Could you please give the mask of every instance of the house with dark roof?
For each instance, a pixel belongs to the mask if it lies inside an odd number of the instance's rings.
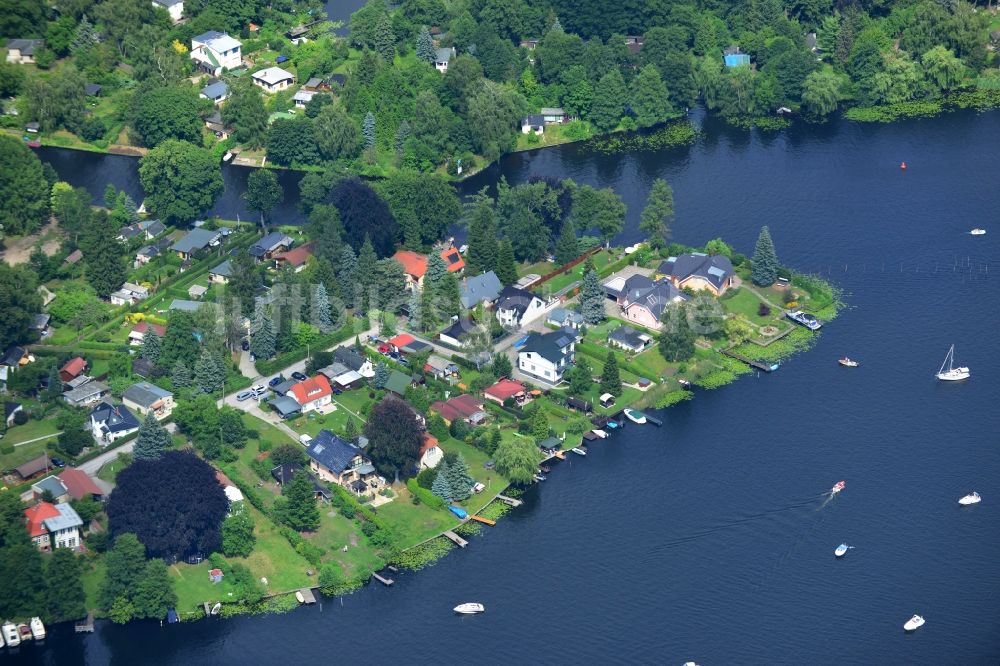
[[[534,133],[540,136],[544,134],[544,127],[545,123],[544,118],[541,114],[530,114],[521,119],[521,130],[524,135]]]
[[[305,474],[313,486],[315,498],[329,501],[332,497],[333,493],[328,487],[323,484],[307,471],[303,470],[303,466],[296,463],[286,463],[275,467],[270,471],[271,475],[279,486],[283,486],[293,480],[295,475],[302,473]]]
[[[352,490],[356,495],[371,495],[385,485],[385,480],[378,476],[374,467],[366,457],[361,449],[354,444],[344,440],[325,428],[307,445],[306,452],[309,458],[310,469],[322,480],[331,482]]]
[[[501,325],[510,328],[518,328],[531,322],[543,315],[545,305],[543,301],[532,293],[516,287],[508,286],[502,290],[496,302],[496,316]]]
[[[286,234],[279,232],[271,232],[251,245],[248,251],[250,255],[258,261],[273,258],[274,254],[288,250],[294,242],[292,238]]]
[[[9,39],[6,44],[7,53],[6,56],[6,62],[14,64],[34,64],[36,54],[44,48],[44,40],[40,39]]]
[[[366,378],[374,377],[374,367],[370,359],[351,347],[339,347],[334,350],[333,357],[334,361],[342,364],[350,370],[354,371]]]
[[[49,334],[49,326],[51,318],[51,315],[44,313],[38,313],[33,316],[29,328],[31,331],[39,333],[39,335],[43,337]]]
[[[715,296],[722,296],[734,283],[735,273],[732,263],[726,255],[710,255],[703,253],[687,253],[670,257],[661,263],[657,272],[665,277],[680,289],[707,290]]]
[[[401,397],[405,394],[405,390],[412,384],[412,378],[409,376],[397,370],[392,370],[384,388],[388,391]]]
[[[231,260],[227,259],[210,270],[209,271],[209,281],[216,284],[226,284],[232,275],[233,271]]]
[[[205,118],[204,122],[207,129],[213,133],[217,139],[222,140],[229,138],[233,131],[233,128],[225,123],[222,118],[220,110],[216,110]]]
[[[143,378],[149,378],[152,376],[155,365],[153,362],[148,359],[142,358],[137,355],[133,357],[132,364],[132,372],[137,376]]]
[[[94,83],[90,83],[84,86],[84,92],[85,96],[90,97],[99,97],[103,87],[99,84]]]
[[[573,363],[576,339],[573,333],[562,330],[558,330],[541,334],[537,333],[531,333],[523,347],[518,351],[518,369],[522,372],[551,384],[558,384],[562,379],[563,375]]]
[[[47,502],[40,502],[35,505],[24,510],[26,525],[33,544],[40,551],[47,552],[57,548],[69,548],[78,549],[81,543],[80,532],[83,525],[83,521],[72,507],[67,503],[55,505]]]
[[[203,228],[195,228],[190,231],[182,238],[173,244],[170,249],[176,252],[183,259],[191,258],[198,252],[210,246],[218,245],[221,241],[222,233],[217,230],[211,230]]]
[[[225,81],[217,79],[211,79],[201,90],[199,94],[199,98],[211,100],[217,106],[227,99],[229,91],[229,86]]]
[[[0,360],[0,365],[14,370],[30,362],[28,353],[22,346],[12,345],[5,350],[2,360]]]
[[[142,415],[152,412],[157,419],[163,419],[170,415],[174,406],[173,393],[149,382],[144,381],[133,384],[122,395],[123,404]]]
[[[638,331],[629,327],[623,325],[614,329],[610,332],[608,337],[609,345],[619,348],[632,353],[637,353],[643,350],[653,340],[648,335],[642,334]]]
[[[280,395],[268,401],[268,405],[278,414],[280,418],[285,419],[292,418],[301,414],[301,408],[298,402],[293,398],[286,395]]]
[[[438,337],[441,342],[447,345],[460,349],[465,347],[468,342],[469,337],[479,332],[479,327],[470,319],[466,317],[460,317],[451,326],[440,333]]]
[[[31,497],[30,501],[36,502],[45,499],[46,493],[51,497],[51,501],[56,504],[66,502],[71,499],[68,493],[68,489],[58,476],[52,476],[45,477],[31,485]]]
[[[461,286],[461,301],[463,308],[472,309],[482,302],[488,308],[498,298],[503,289],[501,282],[493,270],[474,277],[465,279]]]
[[[29,479],[40,472],[47,471],[53,466],[47,453],[28,461],[14,468],[15,473],[23,480]]]
[[[4,403],[4,422],[7,428],[13,427],[14,423],[15,415],[23,410],[21,403],[8,401]]]
[[[135,415],[124,405],[114,405],[106,401],[102,401],[89,413],[90,426],[94,437],[100,445],[105,445],[111,443],[120,438],[137,432],[141,424]]]
[[[574,329],[582,328],[584,321],[582,314],[577,311],[564,308],[556,308],[551,311],[546,319],[546,323],[554,325],[561,328],[566,327]]]
[[[669,305],[684,302],[688,298],[674,285],[666,279],[660,279],[647,288],[637,289],[627,294],[622,310],[626,319],[652,330],[660,330],[663,325],[661,318]]]

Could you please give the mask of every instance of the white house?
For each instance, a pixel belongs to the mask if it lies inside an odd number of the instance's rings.
[[[420,457],[418,461],[419,470],[430,469],[437,467],[444,458],[444,453],[440,446],[437,438],[427,432],[424,432],[420,452]]]
[[[137,418],[123,405],[113,405],[103,400],[90,412],[90,427],[96,441],[102,445],[110,444],[120,438],[137,432],[141,424]]]
[[[327,377],[320,373],[313,377],[299,382],[291,387],[290,391],[286,395],[294,399],[299,405],[302,413],[318,410],[331,404],[332,398],[332,388]]]
[[[190,57],[198,62],[198,66],[213,75],[219,76],[223,71],[237,68],[242,65],[241,49],[242,43],[227,34],[214,31],[209,31],[192,39]]]
[[[564,373],[573,364],[576,338],[572,335],[562,330],[558,330],[542,334],[532,332],[525,345],[518,351],[518,369],[522,372],[552,384],[556,384],[561,381]]]
[[[456,50],[452,47],[450,48],[440,48],[436,49],[434,65],[437,70],[442,73],[447,72],[450,60],[456,55]]]
[[[253,83],[271,94],[286,89],[291,86],[294,81],[294,75],[287,71],[279,67],[270,67],[254,73],[251,76]]]
[[[184,5],[183,0],[152,0],[153,7],[159,7],[167,11],[173,23],[176,24],[182,21]]]
[[[135,284],[126,282],[121,286],[119,290],[110,294],[110,300],[113,305],[132,305],[149,297],[149,290],[145,287]]]
[[[83,521],[69,503],[54,505],[48,502],[40,502],[35,505],[24,510],[25,520],[32,542],[38,550],[49,551],[58,548],[78,548],[81,544],[79,531],[83,525]]]
[[[518,328],[540,318],[544,313],[545,304],[542,300],[530,292],[513,286],[508,286],[500,293],[496,305],[496,316],[501,325],[510,328]]]

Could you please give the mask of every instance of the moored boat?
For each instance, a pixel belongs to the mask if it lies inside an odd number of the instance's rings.
[[[965,506],[979,503],[981,501],[981,497],[978,492],[973,492],[963,497],[959,500],[959,504]]]
[[[547,477],[543,474],[539,472],[534,475],[534,479],[539,482],[541,482],[547,480]]]
[[[471,602],[460,604],[453,609],[455,613],[462,614],[475,614],[485,612],[485,606],[480,603]]]
[[[586,456],[587,454],[586,450],[580,447],[575,447],[570,450],[574,453],[581,456]]]
[[[296,591],[295,596],[297,601],[301,604],[305,602],[305,600],[304,596],[301,591]]]
[[[32,633],[27,623],[19,623],[17,626],[18,633],[20,637],[22,642],[29,641],[33,639]]]
[[[823,324],[812,315],[799,310],[794,311],[789,311],[785,313],[786,317],[794,322],[803,326],[810,330],[814,331],[819,330]]]
[[[859,362],[851,359],[848,357],[844,357],[838,360],[838,362],[841,365],[845,367],[859,367]]]
[[[20,637],[15,624],[9,621],[4,623],[0,629],[2,631],[3,639],[7,646],[12,647],[17,647],[20,643]]]
[[[641,412],[637,410],[627,408],[623,410],[624,414],[628,419],[637,424],[645,424],[647,420],[646,416]]]
[[[592,432],[599,438],[604,439],[602,438],[606,438],[609,436],[608,434],[605,430],[601,429],[594,429]]]
[[[904,631],[910,632],[915,630],[921,627],[925,624],[925,620],[922,616],[915,614],[903,625]]]
[[[46,629],[40,618],[36,616],[31,619],[30,626],[31,631],[35,640],[43,640],[46,636]]]
[[[224,163],[228,163],[233,157],[233,153],[230,151],[228,151],[224,154],[222,159]]]
[[[942,381],[958,381],[970,378],[971,374],[969,367],[954,367],[954,345],[951,346],[939,370],[936,374],[936,378]]]

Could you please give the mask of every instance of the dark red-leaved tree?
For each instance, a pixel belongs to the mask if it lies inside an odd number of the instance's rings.
[[[170,451],[157,460],[138,460],[119,474],[117,484],[108,501],[107,511],[112,538],[124,533],[135,533],[146,548],[148,557],[182,558],[195,554],[206,555],[220,548],[221,542],[221,526],[228,510],[227,498],[210,465],[190,452]]]
[[[407,404],[395,397],[387,397],[373,408],[365,428],[365,434],[369,440],[368,454],[373,464],[383,476],[392,477],[401,472],[406,472],[412,469],[418,457],[421,443],[421,431],[414,412]]]
[[[345,240],[358,252],[367,234],[370,238],[378,257],[382,258],[393,255],[399,235],[399,226],[384,200],[367,184],[357,178],[347,178],[337,183],[331,193],[330,200],[338,210],[345,233]]]

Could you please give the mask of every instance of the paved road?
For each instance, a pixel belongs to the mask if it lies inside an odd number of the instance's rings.
[[[113,460],[121,453],[129,453],[133,450],[135,443],[134,439],[121,446],[105,452],[95,458],[83,463],[77,468],[92,476],[96,476],[101,467]]]

